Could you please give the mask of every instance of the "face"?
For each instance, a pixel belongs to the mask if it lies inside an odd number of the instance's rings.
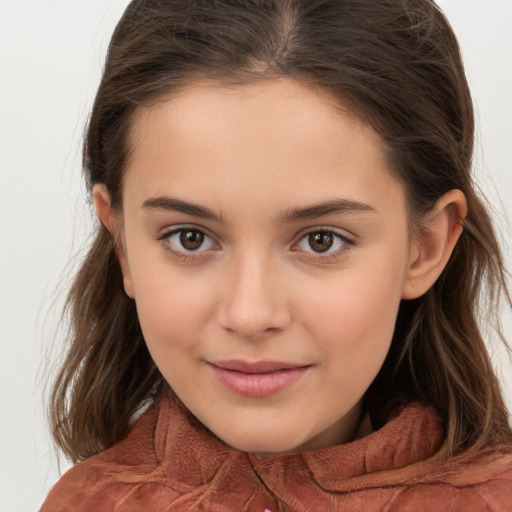
[[[413,251],[409,237],[404,187],[390,173],[378,135],[348,112],[335,107],[330,97],[286,79],[229,88],[212,82],[199,83],[138,112],[133,125],[131,157],[125,173],[123,187],[121,260],[127,293],[135,299],[142,329],[151,355],[168,383],[188,408],[209,429],[228,444],[263,457],[305,451],[349,441],[354,435],[361,413],[361,399],[386,358]]]

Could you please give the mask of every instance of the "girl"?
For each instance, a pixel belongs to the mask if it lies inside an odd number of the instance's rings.
[[[51,408],[53,431],[58,444],[77,464],[55,485],[42,511],[296,510],[508,510],[512,501],[512,435],[503,401],[476,319],[483,293],[493,312],[500,292],[507,294],[503,264],[490,219],[472,184],[473,110],[456,39],[439,8],[430,0],[133,0],[115,30],[83,147],[86,175],[100,222],[96,238],[69,294],[72,334],[67,358],[54,387]]]

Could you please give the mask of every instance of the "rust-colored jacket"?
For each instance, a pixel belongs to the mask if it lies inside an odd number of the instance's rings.
[[[320,450],[266,460],[261,460],[228,446],[207,431],[175,402],[165,399],[144,413],[124,439],[111,448],[77,465],[68,471],[54,487],[42,507],[42,512],[147,512],[168,511],[257,512],[285,510],[306,512],[323,511],[419,511],[456,512],[512,511],[512,450],[503,450],[462,463],[455,458],[445,462],[436,461],[435,454],[442,441],[442,433],[434,411],[413,403],[399,412],[380,429],[363,438],[350,443]]]

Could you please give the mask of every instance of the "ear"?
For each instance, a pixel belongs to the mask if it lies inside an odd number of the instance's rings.
[[[125,291],[129,297],[134,298],[133,285],[125,248],[121,227],[119,224],[119,215],[115,213],[112,207],[110,195],[104,184],[95,184],[92,191],[92,195],[97,215],[100,221],[111,234],[114,240],[116,254],[122,271]]]
[[[402,290],[402,298],[407,300],[420,297],[430,289],[441,274],[449,260],[457,241],[463,230],[462,223],[467,214],[467,204],[464,194],[459,190],[451,190],[440,198],[431,212],[429,212],[416,237],[411,242],[410,256]]]

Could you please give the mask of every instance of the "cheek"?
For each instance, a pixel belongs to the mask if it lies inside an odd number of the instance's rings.
[[[149,348],[152,352],[160,347],[167,350],[187,344],[193,348],[194,340],[200,339],[190,334],[200,332],[206,325],[211,314],[213,300],[207,291],[213,289],[204,279],[191,279],[179,272],[170,272],[168,268],[160,271],[156,268],[151,272],[145,272],[140,275],[134,274],[134,281],[135,297],[139,319],[143,333]]]
[[[311,295],[309,300],[304,302],[303,312],[309,320],[308,324],[313,336],[323,341],[327,353],[338,357],[330,357],[329,365],[337,365],[338,369],[346,374],[359,372],[369,374],[376,374],[387,354],[392,338],[401,297],[402,267],[381,262],[370,265],[361,265],[360,269],[354,268],[340,273],[338,279],[332,279],[322,288],[322,292]]]

